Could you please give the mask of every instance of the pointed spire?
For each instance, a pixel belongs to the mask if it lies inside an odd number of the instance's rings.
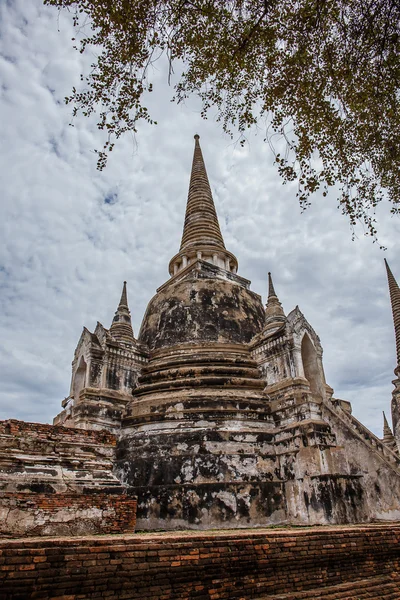
[[[233,272],[237,271],[237,260],[235,256],[226,250],[220,228],[199,140],[199,135],[195,134],[195,144],[184,225],[181,243],[179,252],[170,262],[169,270],[172,275],[184,268],[191,262],[201,259]]]
[[[123,308],[127,308],[129,310],[128,306],[127,295],[127,283],[125,280],[123,283],[123,288],[119,305],[119,309]]]
[[[395,439],[392,432],[385,415],[385,412],[383,410],[383,422],[384,420],[383,429],[383,436],[382,441],[387,444],[391,445],[395,444]]]
[[[181,251],[191,246],[207,245],[214,246],[219,249],[226,250],[221,232],[203,157],[199,142],[199,136],[195,134],[195,146],[192,167],[189,189],[186,211],[183,233],[180,249]]]
[[[134,341],[133,328],[132,330],[130,311],[128,306],[126,280],[124,282],[121,297],[117,310],[115,313],[109,332],[115,340],[127,343],[133,343]]]
[[[284,321],[286,318],[281,304],[276,294],[273,283],[271,274],[269,271],[268,276],[269,288],[268,299],[266,307],[266,323],[267,325],[274,322],[280,321]]]
[[[271,272],[268,272],[269,289],[268,298],[271,298],[272,296],[277,297],[274,289]]]
[[[388,264],[387,260],[385,258],[385,263],[387,274],[390,296],[393,318],[394,323],[396,344],[397,362],[397,367],[400,368],[400,290],[398,285],[392,273]]]

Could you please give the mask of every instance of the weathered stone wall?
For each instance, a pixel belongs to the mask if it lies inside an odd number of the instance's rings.
[[[115,472],[121,480],[134,487],[138,496],[138,527],[144,530],[167,529],[197,529],[259,527],[275,524],[309,525],[358,523],[400,519],[400,460],[394,453],[339,405],[311,394],[306,378],[295,378],[269,387],[268,397],[255,391],[245,399],[243,392],[226,387],[221,391],[208,389],[203,395],[194,390],[159,394],[144,394],[137,403],[132,402],[130,420],[126,419],[124,432],[118,446]],[[168,369],[160,370],[166,381]]]
[[[21,493],[1,493],[0,498],[0,536],[38,536],[103,534],[126,533],[134,533],[136,518],[136,499],[122,495],[113,495],[101,493],[83,494],[43,494]]]
[[[0,421],[0,492],[21,492],[48,493],[77,491],[84,492],[89,489],[97,491],[106,488],[120,487],[120,483],[112,473],[112,469],[116,446],[116,437],[106,431],[90,431],[37,423],[30,423],[14,420]]]
[[[400,598],[400,526],[373,525],[362,527],[343,527],[294,530],[252,530],[237,532],[170,535],[166,534],[104,537],[89,537],[78,539],[40,539],[0,541],[0,600],[26,600],[30,598],[73,600],[103,598],[113,600],[134,599],[159,600],[273,599],[284,593],[286,600],[319,598],[354,600],[367,597],[377,600]],[[330,593],[336,589],[345,590],[341,595]]]
[[[79,535],[97,533],[119,533],[133,530],[136,511],[136,500],[129,489],[122,486],[112,471],[116,445],[116,437],[105,431],[91,431],[10,420],[0,422],[0,535],[12,536],[25,535]]]
[[[122,417],[125,411],[125,407],[132,396],[121,392],[110,389],[106,389],[85,387],[81,391],[78,398],[70,401],[66,409],[60,413],[54,418],[53,423],[55,425],[78,428],[87,430],[108,431],[114,434],[118,434],[120,430]]]

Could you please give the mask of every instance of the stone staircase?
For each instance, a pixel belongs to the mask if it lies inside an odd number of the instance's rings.
[[[366,427],[352,415],[341,408],[330,400],[325,402],[324,403],[324,409],[330,412],[345,423],[375,452],[392,468],[400,472],[400,457],[395,453]]]
[[[400,600],[400,574],[394,573],[392,574],[382,575],[366,579],[357,580],[336,585],[304,591],[292,592],[285,594],[271,595],[259,597],[257,600],[356,600]]]

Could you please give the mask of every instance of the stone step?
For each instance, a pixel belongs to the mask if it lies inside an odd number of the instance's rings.
[[[394,573],[382,576],[378,576],[367,579],[357,580],[336,585],[311,589],[306,591],[295,591],[283,594],[265,595],[256,598],[259,600],[360,600],[400,600],[400,574]]]

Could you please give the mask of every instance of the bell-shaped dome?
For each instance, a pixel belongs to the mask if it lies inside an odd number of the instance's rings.
[[[260,296],[248,289],[249,281],[235,275],[226,273],[222,269],[198,259],[182,277],[172,279],[160,288],[149,304],[140,331],[139,338],[151,351],[179,344],[219,343],[246,344],[264,328],[265,313]]]

